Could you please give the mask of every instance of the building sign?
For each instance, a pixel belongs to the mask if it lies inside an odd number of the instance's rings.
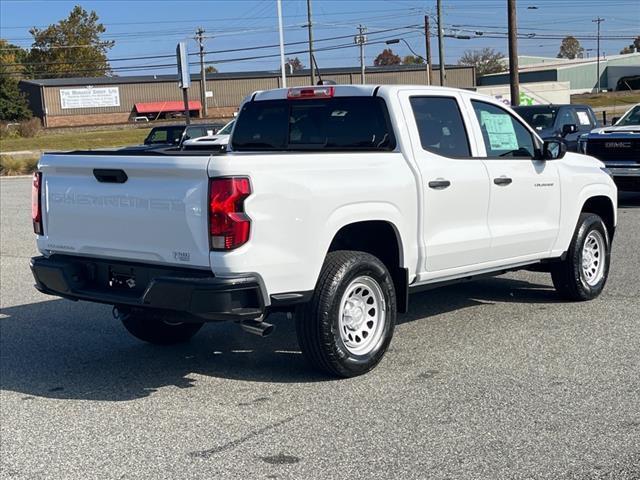
[[[120,107],[119,87],[106,87],[102,88],[88,87],[81,88],[61,89],[60,94],[61,105],[62,109],[88,108],[105,107]]]

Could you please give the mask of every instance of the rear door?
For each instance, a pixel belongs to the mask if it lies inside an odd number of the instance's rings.
[[[209,246],[207,206],[208,186],[207,168],[209,157],[190,156],[176,157],[163,156],[77,155],[45,155],[40,163],[43,174],[44,234],[38,240],[40,249],[52,253],[59,253],[193,267],[209,267]]]
[[[422,181],[422,219],[426,261],[423,267],[425,272],[434,272],[478,264],[488,261],[490,257],[490,233],[487,221],[490,191],[488,174],[482,159],[473,158],[475,145],[470,141],[465,124],[465,115],[460,107],[461,97],[456,93],[448,92],[440,96],[425,96],[424,91],[400,91],[400,98],[411,141],[411,146]]]
[[[490,260],[514,260],[520,257],[542,255],[550,251],[558,233],[560,212],[560,187],[557,162],[533,159],[538,140],[530,130],[507,110],[496,104],[471,98],[467,104],[474,117],[473,123],[488,172],[491,190],[488,220],[491,236]]]

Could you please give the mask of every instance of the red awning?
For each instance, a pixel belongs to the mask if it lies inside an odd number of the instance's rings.
[[[175,112],[184,111],[184,102],[180,101],[163,101],[159,102],[135,103],[135,108],[138,113],[150,113]],[[189,109],[191,111],[196,110],[200,111],[202,107],[200,101],[194,101],[188,101]]]

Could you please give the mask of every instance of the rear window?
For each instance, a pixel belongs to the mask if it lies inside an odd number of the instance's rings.
[[[233,151],[261,151],[265,150],[294,151],[298,150],[369,151],[389,151],[395,149],[395,141],[386,106],[383,100],[377,97],[336,97],[327,99],[258,101],[245,103],[238,117],[232,139]]]

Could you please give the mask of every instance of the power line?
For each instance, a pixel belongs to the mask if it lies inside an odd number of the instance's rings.
[[[118,72],[127,71],[144,71],[162,68],[175,68],[175,62],[168,64],[156,64],[144,66],[133,66],[113,67],[109,70]],[[260,55],[239,58],[217,59],[218,60],[208,62],[208,64],[213,64],[232,63],[250,60],[272,58],[279,57],[279,53],[274,54]],[[319,48],[315,48],[314,51],[317,52],[330,51],[356,47],[352,42]],[[72,74],[93,73],[96,69],[86,69],[82,70],[76,70],[63,73],[67,74]],[[286,56],[298,55],[308,53],[308,49],[287,52]],[[368,44],[384,44],[386,39],[379,39]],[[0,76],[5,75],[14,75],[21,72],[0,72]],[[199,62],[189,62],[189,65],[199,65]]]

